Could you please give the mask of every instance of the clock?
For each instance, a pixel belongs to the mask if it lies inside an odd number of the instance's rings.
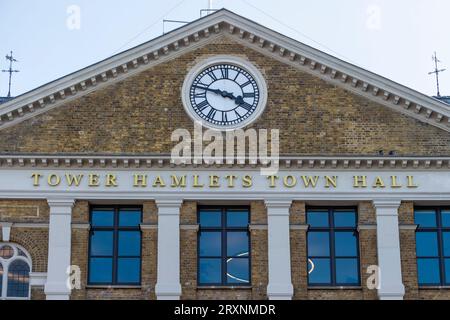
[[[219,56],[203,61],[193,68],[188,74],[183,84],[182,95],[183,104],[187,112],[194,121],[200,121],[202,125],[213,129],[230,130],[244,127],[257,119],[264,109],[267,99],[267,88],[263,77],[259,70],[246,60],[237,57],[223,56]]]

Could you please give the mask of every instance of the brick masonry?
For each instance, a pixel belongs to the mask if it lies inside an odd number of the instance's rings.
[[[376,103],[367,100],[273,59],[235,42],[223,35],[209,44],[185,54],[169,62],[163,63],[73,101],[11,127],[0,131],[0,152],[75,153],[170,153],[173,144],[170,138],[172,131],[179,128],[193,129],[193,123],[184,110],[181,100],[181,87],[187,72],[195,64],[205,58],[219,54],[233,54],[247,59],[260,69],[266,79],[269,92],[267,108],[259,120],[251,126],[257,129],[280,128],[280,150],[282,154],[335,155],[355,154],[360,155],[376,155],[379,150],[396,151],[398,155],[448,155],[450,151],[450,133],[400,114]]]
[[[430,156],[448,156],[450,152],[450,133],[402,115],[261,54],[237,43],[224,35],[205,46],[106,87],[14,126],[0,131],[0,153],[89,153],[168,154],[174,144],[170,140],[171,132],[178,128],[194,129],[192,122],[185,112],[181,102],[180,91],[185,76],[190,67],[205,58],[219,54],[233,54],[246,58],[261,70],[267,81],[269,92],[268,105],[261,118],[250,126],[256,129],[280,128],[280,150],[282,154],[317,155],[376,155],[379,150],[394,151],[399,155]],[[268,279],[267,268],[267,218],[264,202],[251,202],[252,286],[248,289],[197,289],[197,203],[187,200],[181,208],[181,281],[184,299],[265,299]],[[73,223],[78,225],[72,229],[72,262],[81,268],[81,290],[73,290],[72,299],[155,299],[157,234],[157,207],[153,201],[145,202],[143,223],[147,226],[142,232],[142,285],[137,288],[123,288],[91,287],[87,285],[89,222],[89,202],[77,201],[73,211]],[[375,210],[369,201],[359,203],[360,242],[362,287],[350,290],[307,290],[306,229],[292,228],[290,236],[292,255],[292,275],[295,299],[376,299],[376,291],[366,289],[367,267],[377,263],[376,250]],[[33,271],[45,272],[47,267],[48,242],[48,221],[49,209],[45,200],[0,200],[0,221],[41,224],[32,228],[12,228],[11,239],[28,250],[33,260]],[[414,229],[401,229],[402,267],[407,299],[450,299],[450,292],[446,290],[419,290],[417,283]],[[305,225],[305,202],[294,202],[291,208],[291,226]],[[413,203],[405,201],[400,208],[400,225],[413,225]],[[32,288],[32,299],[44,299],[42,288]]]

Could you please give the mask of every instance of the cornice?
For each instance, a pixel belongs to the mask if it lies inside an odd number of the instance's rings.
[[[223,158],[217,159],[193,159],[191,165],[184,160],[176,160],[166,155],[139,156],[113,155],[0,155],[0,170],[12,168],[69,169],[126,169],[131,170],[135,169],[190,168],[198,169],[203,168],[237,168],[247,169],[267,167],[269,162],[264,159]],[[283,156],[276,160],[281,170],[309,169],[320,170],[441,170],[449,171],[450,167],[450,157],[395,157],[341,156],[301,156]]]
[[[450,108],[446,104],[380,76],[348,63],[278,33],[245,18],[223,9],[162,36],[38,88],[7,102],[0,106],[0,129],[6,128],[86,94],[115,81],[121,80],[144,69],[176,57],[187,49],[201,45],[203,41],[222,33],[229,35],[258,50],[279,60],[315,75],[329,82],[411,117],[450,132]]]

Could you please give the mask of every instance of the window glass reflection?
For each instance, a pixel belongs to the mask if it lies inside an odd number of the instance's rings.
[[[309,256],[318,257],[327,257],[330,255],[329,238],[329,233],[325,232],[309,232],[308,235],[308,254]]]

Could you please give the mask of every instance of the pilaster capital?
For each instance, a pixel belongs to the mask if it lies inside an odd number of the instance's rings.
[[[393,199],[373,199],[372,202],[375,209],[398,209],[401,203],[401,200]]]
[[[47,202],[50,208],[50,215],[70,215],[72,211],[72,209],[75,203],[75,199],[71,198],[49,198],[48,197]]]
[[[183,200],[181,199],[156,199],[155,202],[158,208],[180,208],[183,202]]]
[[[265,205],[267,209],[267,213],[269,216],[272,215],[281,216],[285,215],[289,216],[290,212],[290,208],[292,204],[292,200],[278,199],[268,199],[266,200],[265,201]]]

